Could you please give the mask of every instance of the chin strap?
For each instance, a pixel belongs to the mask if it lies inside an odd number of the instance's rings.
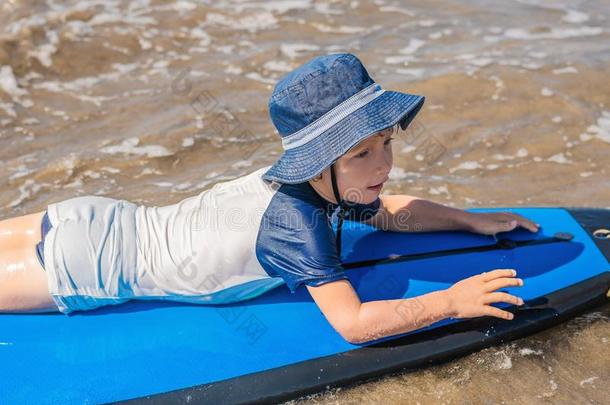
[[[334,162],[331,166],[331,179],[334,196],[339,206],[337,231],[336,242],[337,252],[340,261],[341,255],[341,233],[343,221],[345,214],[344,209],[344,205],[343,201],[340,197],[337,184],[336,179],[334,168]]]

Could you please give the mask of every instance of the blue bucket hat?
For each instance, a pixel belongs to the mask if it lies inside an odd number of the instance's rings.
[[[302,183],[315,177],[360,141],[398,123],[405,130],[421,108],[425,100],[424,96],[385,90],[371,78],[360,60],[353,54],[343,53],[316,57],[281,78],[275,86],[268,105],[270,117],[281,138],[284,152],[268,171],[263,174],[264,179],[290,184]]]

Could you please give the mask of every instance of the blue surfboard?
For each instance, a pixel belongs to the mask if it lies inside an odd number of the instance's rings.
[[[348,276],[362,301],[406,298],[445,288],[466,277],[497,268],[515,268],[526,284],[522,287],[504,289],[524,298],[524,306],[499,305],[516,314],[512,321],[486,317],[462,320],[448,319],[419,330],[358,345],[349,344],[331,327],[304,287],[293,294],[283,285],[257,298],[232,305],[208,306],[172,302],[138,301],[70,314],[0,314],[0,404],[116,403],[242,403],[285,400],[401,370],[418,368],[542,330],[607,300],[610,281],[610,210],[589,208],[493,208],[468,211],[512,211],[541,224],[541,230],[535,234],[521,228],[492,237],[465,232],[383,232],[357,222],[344,222],[342,256]]]

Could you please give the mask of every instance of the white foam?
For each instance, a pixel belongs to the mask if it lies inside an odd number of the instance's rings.
[[[528,156],[528,152],[527,149],[523,148],[520,148],[517,152],[516,156],[519,157],[524,157]]]
[[[519,28],[512,28],[504,31],[503,35],[508,38],[522,40],[556,39],[562,39],[576,37],[596,36],[601,34],[604,30],[600,27],[583,26],[576,28],[552,28],[549,32],[532,33],[525,29]]]
[[[478,169],[483,167],[477,162],[475,161],[466,161],[461,163],[457,166],[448,170],[452,173],[458,170],[473,170]]]
[[[553,69],[552,72],[554,74],[561,74],[574,73],[578,73],[578,70],[572,66],[566,66],[568,67]]]
[[[389,179],[393,181],[402,180],[409,176],[408,175],[402,168],[394,166],[388,175]]]
[[[210,45],[212,41],[211,38],[208,33],[201,28],[200,27],[196,27],[192,29],[191,29],[190,33],[191,37],[199,39],[198,47],[206,47]]]
[[[231,7],[235,9],[238,13],[245,9],[262,9],[268,12],[271,12],[279,14],[283,14],[292,10],[309,10],[312,6],[312,2],[309,0],[283,0],[279,1],[264,1],[239,4],[232,4]],[[320,10],[324,10],[327,8],[321,7]]]
[[[225,26],[238,31],[242,30],[246,30],[252,33],[254,33],[260,30],[275,28],[277,27],[278,20],[270,12],[264,11],[259,11],[239,18],[233,18],[222,14],[211,12],[207,14],[205,23],[208,24]]]
[[[125,23],[126,26],[133,25],[154,25],[158,24],[157,20],[151,17],[141,16],[126,14],[118,10],[113,10],[113,12],[107,12],[97,13],[92,19],[88,21],[88,24],[92,26],[113,23]]]
[[[419,20],[418,23],[419,26],[426,27],[431,27],[437,24],[435,20]]]
[[[571,161],[565,157],[563,153],[558,153],[548,158],[547,161],[558,163],[562,164],[571,163]]]
[[[491,97],[494,101],[499,99],[499,95],[502,90],[504,90],[505,86],[504,82],[498,77],[494,75],[490,76],[490,79],[494,81],[496,86],[496,89],[494,93]]]
[[[230,64],[228,64],[224,70],[225,73],[230,74],[240,75],[243,71],[241,67]]]
[[[409,55],[413,54],[420,48],[425,45],[426,41],[421,40],[417,38],[412,38],[409,40],[409,44],[405,47],[399,50],[399,53],[405,55]]]
[[[578,24],[585,22],[589,20],[589,15],[583,12],[582,12],[575,10],[570,9],[566,9],[566,14],[562,17],[562,21],[564,21],[569,23]]]
[[[296,58],[302,55],[303,53],[315,51],[319,50],[321,48],[318,46],[313,44],[301,43],[294,43],[290,44],[280,44],[280,50],[283,54],[292,59]]]
[[[403,56],[394,56],[386,57],[383,61],[387,64],[398,64],[402,63],[408,66],[408,62],[416,60],[414,56],[410,55],[405,55]]]
[[[15,77],[11,66],[2,66],[0,69],[0,88],[6,93],[13,98],[17,99],[28,94],[26,90],[20,87],[19,86]]]
[[[197,5],[189,1],[182,0],[178,0],[180,1],[177,1],[172,5],[175,10],[180,11],[189,11],[193,10],[197,8]]]
[[[323,3],[315,2],[313,6],[313,9],[317,12],[326,16],[331,14],[336,15],[342,15],[346,13],[342,10],[338,9],[331,9],[330,7],[330,3]],[[303,2],[297,1],[295,2],[297,3],[301,3]]]
[[[541,89],[541,95],[547,97],[551,96],[555,93],[552,90],[546,87],[545,87]]]
[[[514,159],[514,156],[510,155],[498,154],[499,153],[495,154],[492,157],[497,160],[510,160]]]
[[[245,73],[245,77],[260,82],[268,84],[274,84],[276,81],[274,79],[268,78],[263,77],[260,73],[256,72],[250,72],[246,74]]]
[[[99,152],[113,154],[122,153],[140,155],[145,155],[149,158],[172,155],[172,153],[162,146],[158,145],[137,146],[139,143],[139,137],[131,137],[124,140],[118,145],[113,145],[101,148]]]
[[[293,69],[292,65],[285,61],[270,60],[263,65],[264,68],[268,70],[282,72],[288,72],[292,70]]]
[[[239,160],[231,165],[232,168],[235,169],[239,169],[249,167],[251,167],[253,163],[252,160]]]
[[[544,64],[533,62],[523,62],[522,60],[518,59],[503,59],[498,61],[498,64],[503,65],[520,67],[531,70],[535,70],[540,69],[543,65]]]
[[[152,182],[152,184],[157,186],[160,187],[172,187],[173,185],[173,183],[169,182]]]
[[[134,63],[128,64],[114,63],[110,66],[114,69],[121,74],[125,74],[130,72],[138,68],[138,64]]]
[[[378,8],[380,11],[390,13],[399,13],[407,15],[412,17],[416,15],[415,14],[414,12],[409,10],[402,7],[390,6],[382,6]]]
[[[489,58],[479,57],[481,58],[475,58],[468,61],[468,63],[479,67],[484,67],[494,62],[493,59]]]
[[[105,167],[101,167],[101,170],[107,171],[114,174],[122,172],[120,171],[122,170],[113,167],[103,166]]]
[[[363,33],[369,31],[369,28],[354,26],[347,26],[343,25],[339,26],[332,26],[320,23],[315,22],[310,24],[321,32],[327,33],[350,34],[354,34]]]
[[[536,355],[542,355],[544,351],[540,350],[535,350],[528,348],[522,348],[519,350],[519,354],[523,356]]]
[[[34,196],[37,192],[41,190],[41,185],[32,179],[26,179],[22,185],[18,188],[20,193],[19,197],[8,204],[7,207],[13,208],[21,204],[25,200]]]
[[[17,168],[15,172],[10,176],[9,175],[9,180],[13,180],[17,178],[25,176],[35,172],[35,170],[27,167],[25,164],[20,164]]]
[[[143,38],[140,37],[138,38],[139,44],[142,50],[147,50],[152,48],[152,42]]]
[[[416,146],[412,145],[408,145],[401,149],[401,153],[409,153],[417,149]]]
[[[187,137],[182,140],[182,147],[189,147],[194,145],[194,138],[192,137]]]
[[[449,193],[448,189],[446,185],[441,185],[443,186],[435,187],[437,188],[432,187],[428,190],[429,194],[434,195],[446,194],[449,195]]]
[[[420,68],[409,68],[411,69],[405,68],[396,68],[396,73],[400,74],[413,76],[417,78],[420,78],[424,76],[425,70],[426,69]]]
[[[535,58],[540,59],[546,58],[548,55],[547,53],[543,52],[529,52],[528,55]]]
[[[586,385],[593,385],[594,381],[600,377],[594,376],[586,379],[584,379],[578,384],[582,387],[584,387]]]
[[[587,128],[587,132],[580,134],[580,140],[584,142],[596,138],[606,142],[610,143],[610,112],[603,111],[601,116],[597,120],[596,125],[591,125]]]
[[[512,360],[504,351],[501,351],[494,353],[497,356],[500,358],[496,361],[495,365],[497,369],[507,370],[512,368]]]
[[[447,36],[453,33],[453,30],[448,28],[443,29],[443,30],[431,33],[428,36],[428,38],[433,39],[439,39],[444,36]]]

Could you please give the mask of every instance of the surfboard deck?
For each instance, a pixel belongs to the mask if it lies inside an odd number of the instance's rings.
[[[137,301],[71,314],[0,314],[0,397],[3,403],[160,403],[174,402],[245,403],[286,400],[401,370],[414,369],[527,335],[552,326],[589,308],[607,301],[606,294],[610,288],[610,241],[600,229],[610,229],[610,210],[590,208],[536,208],[469,209],[474,212],[512,211],[543,225],[536,234],[520,228],[496,236],[525,244],[506,249],[476,250],[497,243],[493,237],[464,232],[397,233],[380,231],[359,223],[345,221],[343,235],[342,262],[351,263],[397,255],[414,255],[450,249],[470,249],[465,252],[357,267],[346,271],[362,301],[413,297],[432,291],[446,288],[466,277],[497,268],[515,268],[526,285],[504,290],[524,298],[525,306],[500,305],[516,314],[512,321],[486,317],[466,320],[445,320],[416,331],[358,345],[350,344],[333,330],[304,287],[294,294],[284,285],[255,299],[230,305],[208,306],[156,301]],[[533,240],[547,240],[558,232],[572,234],[572,239],[529,244]],[[416,307],[402,310],[418,311]]]

